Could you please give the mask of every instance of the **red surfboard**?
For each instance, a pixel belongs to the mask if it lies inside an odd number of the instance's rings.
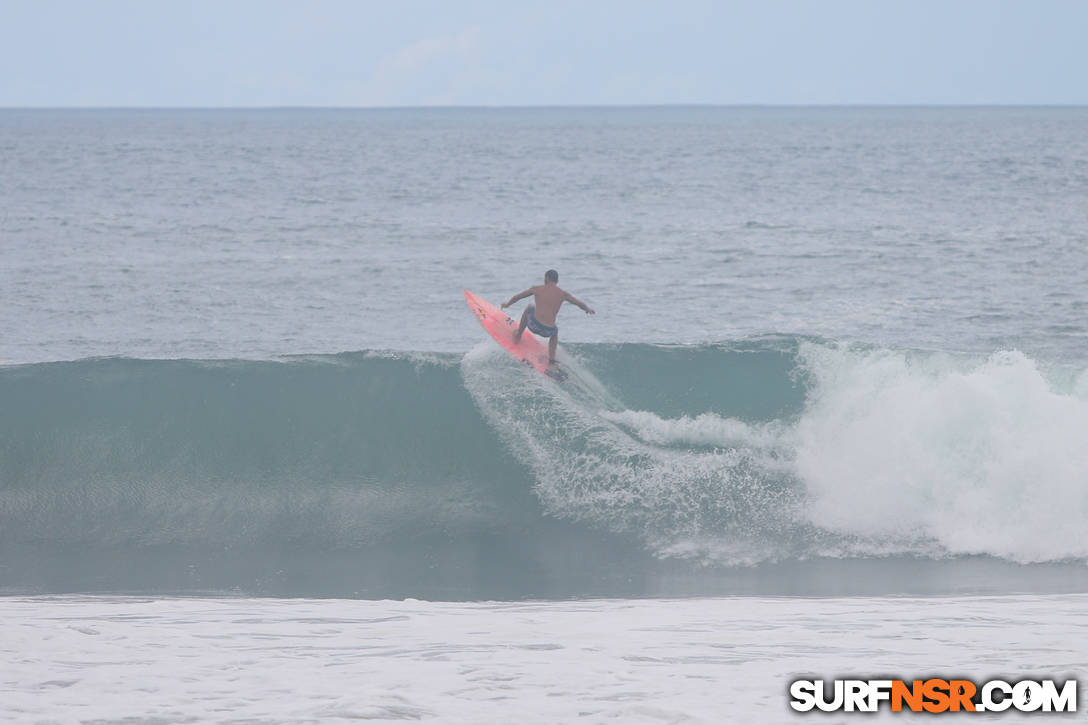
[[[527,329],[521,337],[520,341],[515,341],[514,336],[520,323],[507,315],[499,308],[465,289],[464,294],[469,307],[487,332],[517,360],[558,381],[565,379],[567,375],[558,367],[558,363],[549,364],[547,344],[540,341]]]

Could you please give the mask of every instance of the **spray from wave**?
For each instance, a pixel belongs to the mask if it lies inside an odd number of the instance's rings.
[[[1080,518],[1088,509],[1088,446],[1083,446],[1083,431],[1088,429],[1088,402],[1084,394],[1086,377],[1056,371],[1049,376],[1023,354],[1005,351],[986,359],[940,354],[854,348],[797,340],[791,380],[804,379],[804,404],[792,415],[757,422],[706,412],[667,418],[653,412],[595,405],[554,386],[533,383],[531,395],[520,377],[496,374],[487,364],[502,365],[502,358],[472,353],[462,363],[467,386],[487,420],[533,469],[537,492],[549,513],[616,529],[637,531],[657,554],[699,556],[730,564],[808,556],[883,556],[898,554],[931,557],[984,554],[1023,563],[1087,558],[1088,540]],[[706,388],[711,399],[740,384],[729,365],[722,365],[718,373],[690,384]],[[737,351],[717,350],[724,361]]]
[[[704,413],[694,420],[669,421],[652,413],[613,409],[601,397],[584,395],[598,383],[576,359],[567,361],[573,385],[557,386],[535,376],[511,374],[506,357],[489,346],[481,346],[465,357],[462,366],[465,384],[489,424],[532,471],[536,491],[549,514],[621,531],[636,531],[658,553],[683,553],[698,540],[712,535],[719,548],[727,548],[730,563],[749,563],[779,555],[796,532],[798,491],[780,435],[774,434],[775,424],[753,425]],[[699,439],[698,448],[687,445],[692,437]]]

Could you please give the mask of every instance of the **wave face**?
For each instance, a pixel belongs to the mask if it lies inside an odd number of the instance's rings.
[[[1088,374],[1067,368],[1046,370],[1020,353],[1002,352],[987,358],[852,347],[799,338],[768,338],[711,346],[594,345],[570,347],[571,380],[561,386],[520,367],[489,343],[462,356],[368,353],[247,361],[97,359],[0,368],[0,586],[5,591],[234,589],[249,592],[469,598],[694,592],[743,590],[761,575],[736,569],[745,564],[794,582],[802,569],[819,580],[885,565],[890,556],[914,565],[980,556],[1006,567],[1059,561],[1081,573],[1088,555],[1084,518],[1088,510]],[[852,571],[814,575],[816,561],[851,562]]]

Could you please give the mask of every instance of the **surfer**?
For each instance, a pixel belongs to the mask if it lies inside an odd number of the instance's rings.
[[[555,363],[558,337],[558,329],[556,325],[556,317],[563,302],[568,301],[580,308],[590,315],[595,314],[594,310],[558,286],[558,272],[553,269],[545,272],[545,284],[532,287],[514,296],[500,306],[504,309],[530,295],[534,295],[534,304],[528,305],[522,316],[519,328],[514,334],[514,342],[519,342],[526,327],[536,335],[543,338],[549,338],[549,363]]]

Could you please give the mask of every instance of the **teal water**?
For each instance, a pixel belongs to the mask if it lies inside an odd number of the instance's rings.
[[[566,350],[571,378],[563,386],[519,366],[494,345],[481,343],[466,355],[374,353],[289,357],[276,361],[95,359],[0,368],[1,567],[6,591],[236,591],[240,593],[488,598],[756,593],[905,593],[1007,591],[1078,591],[1088,583],[1086,542],[1067,510],[1085,505],[1079,436],[1088,414],[1082,378],[1041,373],[1027,357],[979,358],[844,347],[823,341],[782,337],[711,346],[583,345]],[[1018,436],[1032,447],[1001,452],[997,446]]]

